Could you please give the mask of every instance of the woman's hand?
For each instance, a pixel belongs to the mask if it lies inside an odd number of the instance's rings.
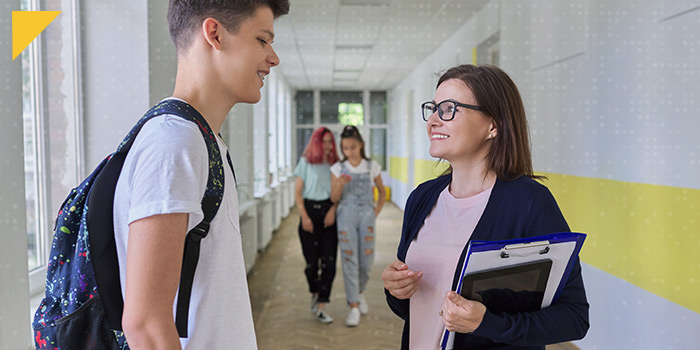
[[[331,208],[326,214],[324,217],[324,227],[328,227],[333,225],[334,224],[336,219],[335,212],[336,212],[335,208]]]
[[[303,217],[302,215],[301,219],[302,225],[303,230],[309,232],[313,233],[313,223],[310,217]]]
[[[384,287],[394,296],[399,299],[408,299],[418,290],[423,273],[410,270],[406,264],[398,260],[396,260],[385,268],[381,276],[384,283]]]
[[[486,311],[486,307],[481,302],[466,299],[452,290],[446,294],[442,304],[441,315],[446,328],[450,331],[461,333],[468,333],[472,332],[478,328],[482,321]]]

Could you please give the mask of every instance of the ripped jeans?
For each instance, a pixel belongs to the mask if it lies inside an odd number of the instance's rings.
[[[338,209],[337,215],[338,233],[338,244],[340,248],[340,255],[347,302],[352,303],[359,302],[359,294],[364,291],[370,276],[370,270],[374,260],[375,236],[375,220],[374,209],[372,205],[352,203],[348,205],[342,205]]]

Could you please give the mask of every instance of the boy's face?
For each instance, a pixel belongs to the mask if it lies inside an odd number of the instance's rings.
[[[241,23],[239,30],[235,33],[231,33],[223,29],[226,33],[222,37],[222,49],[214,60],[221,77],[223,87],[236,102],[255,103],[259,101],[261,97],[260,90],[263,86],[264,77],[269,74],[271,67],[279,65],[279,59],[271,45],[274,38],[274,30],[273,26],[274,18],[272,11],[267,6],[262,6],[250,17]]]

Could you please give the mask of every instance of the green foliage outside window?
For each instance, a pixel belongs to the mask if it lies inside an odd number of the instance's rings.
[[[364,121],[363,105],[360,103],[338,103],[338,118],[339,122],[343,125],[350,125],[359,126],[363,125]]]

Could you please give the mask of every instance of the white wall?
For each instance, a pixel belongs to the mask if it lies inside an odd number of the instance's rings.
[[[125,0],[121,1],[101,0],[86,0],[81,2],[83,28],[82,33],[83,85],[84,99],[86,170],[88,174],[105,157],[115,151],[118,145],[134,124],[150,108],[149,78],[148,3],[141,0]]]
[[[648,1],[624,2],[592,1],[578,1],[587,14],[562,17],[561,23],[571,24],[573,18],[582,18],[586,22],[573,24],[587,28],[580,33],[586,34],[575,48],[550,44],[555,50],[562,50],[562,57],[578,51],[584,53],[560,64],[533,71],[525,90],[532,103],[530,112],[533,122],[533,144],[537,145],[535,167],[544,171],[696,189],[700,188],[700,153],[696,135],[700,125],[700,106],[695,102],[699,93],[700,63],[698,56],[700,23],[698,11],[664,21],[664,17],[698,6],[697,1]],[[541,19],[556,17],[555,8],[540,7],[538,14]],[[543,151],[554,147],[564,138],[569,146],[557,152]],[[541,38],[551,31],[533,26]],[[552,30],[560,33],[569,31],[562,27]],[[527,53],[523,46],[519,51]],[[533,62],[533,68],[540,64]]]
[[[428,40],[444,40],[443,44],[437,49],[394,88],[388,93],[388,123],[397,127],[389,128],[387,157],[408,157],[408,148],[405,140],[410,139],[415,159],[432,159],[428,152],[429,143],[426,135],[425,124],[421,115],[420,106],[423,102],[433,100],[435,88],[440,73],[450,67],[464,63],[472,63],[472,47],[485,40],[499,29],[499,11],[498,1],[493,1],[485,6],[480,12],[470,19],[457,31],[451,36],[446,39],[429,37]],[[392,201],[402,208],[408,196],[414,187],[412,183],[404,183],[400,181],[392,180]],[[413,105],[409,107],[406,100],[413,90]],[[404,126],[412,123],[412,129],[407,132]],[[415,164],[408,164],[410,173]],[[406,119],[411,118],[411,123]]]
[[[149,85],[150,93],[149,106],[154,105],[161,100],[172,95],[175,85],[175,79],[177,71],[177,53],[169,33],[169,29],[167,21],[167,15],[168,1],[148,0],[148,37]]]
[[[7,0],[0,5],[0,10],[3,14],[0,19],[0,43],[0,81],[4,82],[0,87],[0,149],[4,150],[0,163],[0,178],[3,186],[0,192],[0,225],[3,231],[0,235],[2,239],[0,246],[0,314],[0,350],[29,349],[32,345],[30,334],[29,299],[29,292],[27,263],[27,239],[24,182],[23,135],[22,108],[22,81],[21,56],[12,61],[12,55],[11,19],[10,12],[20,10],[20,2],[16,0]]]

